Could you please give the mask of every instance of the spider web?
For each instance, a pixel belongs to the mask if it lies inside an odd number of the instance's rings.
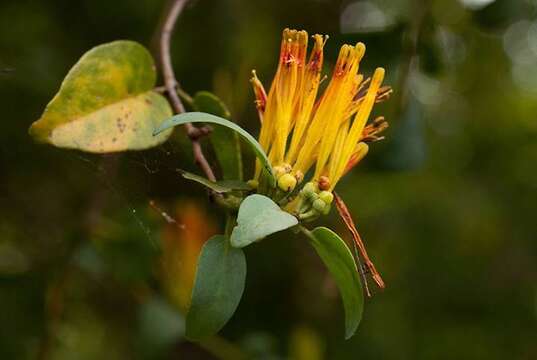
[[[145,239],[151,243],[153,247],[158,247],[154,237],[152,227],[141,213],[147,210],[150,203],[154,211],[160,214],[165,222],[175,222],[172,216],[168,215],[165,204],[175,199],[180,195],[180,186],[178,170],[182,161],[186,162],[185,153],[180,150],[178,144],[169,141],[159,146],[146,151],[128,152],[115,154],[95,155],[78,152],[71,153],[75,160],[93,174],[97,183],[95,191],[106,191],[105,199],[106,205],[115,205],[123,215],[127,215],[131,219]],[[162,199],[162,204],[152,205],[155,198]],[[93,205],[88,204],[88,208]]]

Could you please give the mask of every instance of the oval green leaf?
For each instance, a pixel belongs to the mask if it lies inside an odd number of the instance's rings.
[[[199,340],[215,334],[224,326],[234,313],[239,303],[243,293],[246,275],[246,260],[242,250],[230,247],[226,238],[222,235],[216,235],[209,239],[203,247],[199,257],[190,307],[186,319],[186,337],[192,340]]]
[[[204,177],[182,170],[178,170],[185,179],[191,180],[197,182],[214,191],[218,193],[224,193],[236,191],[249,191],[253,190],[247,183],[240,181],[229,180],[225,180],[214,182]]]
[[[345,338],[348,339],[353,336],[361,320],[363,311],[364,301],[362,287],[358,274],[357,267],[352,254],[345,242],[335,233],[329,229],[324,227],[318,227],[311,231],[302,229],[311,241],[311,243],[333,277],[339,289],[343,302],[345,313]]]
[[[211,114],[200,112],[189,112],[173,116],[166,120],[155,130],[154,134],[156,135],[172,127],[189,123],[210,123],[226,127],[236,132],[244,139],[254,152],[266,171],[271,175],[270,178],[273,186],[275,182],[271,165],[267,156],[258,142],[247,132],[235,123],[220,117]]]
[[[273,233],[284,230],[298,224],[297,218],[281,209],[274,201],[267,197],[259,194],[254,194],[245,198],[241,204],[238,212],[237,223],[232,232],[230,239],[232,246],[239,248],[245,247],[253,242],[258,241]]]
[[[171,130],[156,137],[152,136],[154,127],[173,114],[169,104],[163,96],[153,91],[156,79],[154,62],[148,51],[141,45],[132,41],[116,41],[98,46],[85,53],[69,72],[62,83],[59,91],[47,106],[41,118],[31,125],[29,132],[35,140],[52,144],[58,147],[77,149],[88,152],[101,153],[147,149],[163,142],[169,137]]]
[[[239,137],[237,133],[225,127],[218,126],[214,128],[209,138],[222,171],[223,180],[242,180],[243,178],[241,149],[240,148]],[[201,91],[194,94],[192,105],[196,111],[209,113],[229,120],[231,115],[225,103],[215,95],[207,91]]]

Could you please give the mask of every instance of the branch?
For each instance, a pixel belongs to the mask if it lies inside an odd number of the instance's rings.
[[[176,114],[185,113],[185,108],[177,92],[179,85],[174,73],[171,60],[170,49],[170,41],[177,20],[188,0],[174,0],[171,4],[165,11],[163,24],[159,36],[160,63],[165,87],[168,98]],[[209,134],[210,130],[206,127],[197,128],[190,123],[186,123],[185,127],[187,135],[191,141],[194,158],[196,163],[204,172],[207,178],[212,181],[216,181],[214,173],[203,152],[199,138]]]

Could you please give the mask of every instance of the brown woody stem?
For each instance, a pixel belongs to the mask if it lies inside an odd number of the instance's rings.
[[[185,113],[185,108],[177,92],[179,85],[174,73],[170,53],[170,42],[173,31],[178,18],[185,6],[188,0],[174,0],[166,10],[162,27],[159,36],[160,65],[163,76],[164,84],[168,98],[176,114]],[[212,181],[216,181],[214,173],[203,152],[201,144],[199,140],[210,132],[209,127],[196,127],[190,123],[186,123],[185,128],[187,135],[191,141],[195,163],[202,169],[208,179]]]

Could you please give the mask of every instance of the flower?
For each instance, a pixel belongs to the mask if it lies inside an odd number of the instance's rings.
[[[323,49],[328,36],[313,35],[313,46],[307,60],[308,36],[306,31],[285,29],[283,33],[278,67],[268,95],[254,70],[251,81],[256,98],[255,102],[262,125],[259,137],[259,141],[274,168],[279,188],[285,191],[291,191],[301,182],[308,171],[314,168],[312,181],[320,191],[332,191],[342,176],[358,163],[368,152],[368,143],[382,138],[377,135],[388,126],[383,117],[376,118],[371,124],[366,125],[374,104],[387,98],[391,92],[391,87],[382,86],[385,72],[383,68],[376,68],[371,79],[365,79],[363,75],[358,74],[359,64],[365,53],[365,45],[360,42],[355,45],[342,45],[332,76],[322,95],[318,96],[323,62]],[[255,179],[259,180],[262,171],[259,162],[256,167]]]

